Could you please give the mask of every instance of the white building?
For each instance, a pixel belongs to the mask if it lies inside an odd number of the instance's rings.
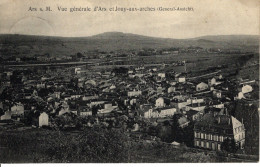
[[[137,91],[135,90],[131,91],[128,91],[128,97],[137,96],[138,96],[142,95],[142,91],[138,90]]]
[[[175,87],[169,87],[168,89],[168,93],[176,92],[175,91]]]
[[[165,78],[165,73],[158,73],[158,77]]]
[[[155,106],[158,107],[165,107],[166,105],[165,99],[166,101],[166,99],[161,97],[157,99],[156,102]]]
[[[196,91],[203,91],[208,89],[209,87],[206,83],[202,82],[197,85],[196,86]]]
[[[174,116],[173,115],[177,112],[176,108],[170,108],[166,107],[168,108],[152,109],[152,108],[145,112],[144,113],[144,118],[162,118]]]
[[[177,82],[181,83],[185,83],[186,82],[186,78],[184,76],[181,76],[177,77]]]
[[[84,117],[85,116],[92,116],[92,111],[82,111],[81,113],[80,111],[80,116]]]
[[[213,96],[219,98],[223,97],[222,96],[222,95],[221,91],[217,90],[213,90]]]
[[[0,120],[10,120],[11,118],[11,111],[6,111],[5,114],[0,117]]]
[[[80,74],[81,72],[81,68],[77,68],[79,67],[75,68],[74,72],[76,73],[74,74]]]
[[[13,114],[18,115],[23,115],[24,113],[24,105],[20,103],[16,104],[15,105],[11,107],[11,112],[13,116]]]
[[[213,78],[209,80],[208,81],[209,86],[212,86],[216,84],[216,80],[213,76]]]
[[[253,91],[253,90],[252,86],[248,85],[245,85],[242,87],[242,91],[241,92],[245,94],[245,93],[249,93]]]
[[[39,127],[46,126],[50,125],[49,124],[49,118],[48,114],[47,114],[44,112],[40,114],[39,119]]]

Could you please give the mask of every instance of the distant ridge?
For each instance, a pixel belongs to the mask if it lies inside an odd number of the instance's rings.
[[[185,47],[190,47],[190,46],[206,48],[238,49],[257,50],[259,43],[259,35],[227,35],[205,36],[193,38],[185,39],[179,39],[163,38],[151,37],[140,35],[128,33],[116,32],[107,32],[95,35],[86,37],[67,37],[45,36],[24,35],[14,34],[4,34],[0,35],[0,43],[3,47],[0,54],[4,54],[3,49],[8,46],[16,50],[13,54],[19,54],[23,53],[32,54],[41,54],[45,53],[66,55],[75,54],[75,52],[86,52],[92,50],[110,51],[117,50],[133,50],[147,48],[156,48]]]

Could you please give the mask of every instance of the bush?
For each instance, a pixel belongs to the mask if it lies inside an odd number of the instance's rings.
[[[74,136],[68,136],[64,134],[60,133],[57,138],[55,138],[48,148],[47,153],[50,157],[50,161],[55,162],[126,162],[128,156],[127,154],[128,146],[127,141],[127,137],[122,131],[110,129],[111,130],[101,128],[97,127],[99,128],[87,129],[81,134]]]

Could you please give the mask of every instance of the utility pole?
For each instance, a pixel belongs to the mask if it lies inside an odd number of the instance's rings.
[[[184,66],[185,74],[187,70],[186,67],[186,61],[184,59]]]

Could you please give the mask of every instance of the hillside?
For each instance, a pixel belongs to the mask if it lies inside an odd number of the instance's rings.
[[[158,48],[181,47],[190,47],[190,46],[206,48],[218,48],[235,49],[237,48],[249,51],[254,51],[258,50],[258,36],[243,35],[221,36],[205,36],[196,38],[188,39],[180,39],[160,38],[150,37],[133,34],[117,32],[108,32],[88,37],[58,37],[40,36],[18,35],[0,35],[0,47],[1,45],[0,54],[1,56],[20,55],[26,55],[28,56],[38,54],[42,54],[49,53],[55,55],[70,55],[79,52],[83,53],[92,50],[108,51],[117,50],[128,50],[148,48]]]

